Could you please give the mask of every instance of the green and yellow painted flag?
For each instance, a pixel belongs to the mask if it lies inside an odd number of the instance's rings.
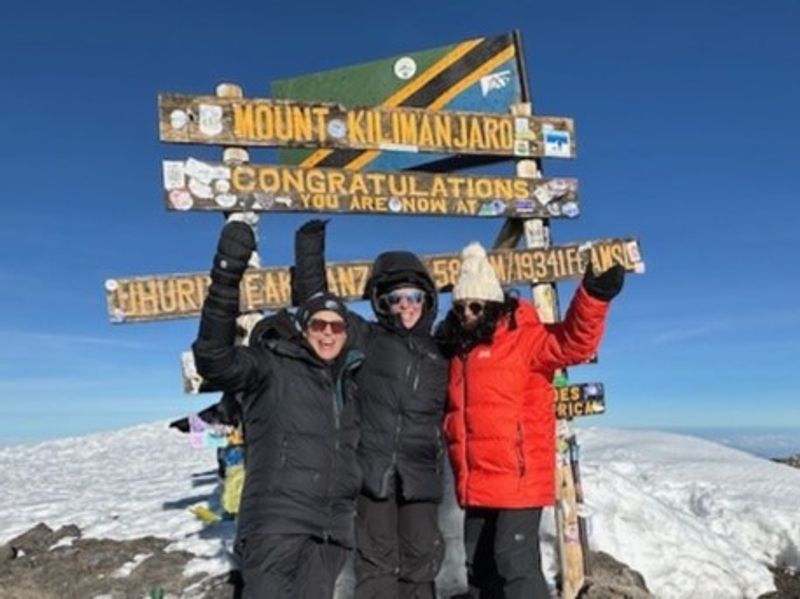
[[[383,106],[500,113],[507,114],[511,105],[523,101],[524,71],[514,34],[472,39],[446,46],[395,56],[385,59],[289,79],[274,81],[271,86],[271,96],[276,99],[337,102],[346,106]],[[444,154],[423,154],[387,151],[318,149],[314,150],[284,149],[279,151],[280,163],[309,167],[318,166],[372,170],[419,169],[452,157]],[[489,157],[470,157],[470,164],[497,159]],[[449,169],[465,165],[465,161],[457,159],[448,163]]]

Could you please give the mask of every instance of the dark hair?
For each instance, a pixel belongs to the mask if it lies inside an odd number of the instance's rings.
[[[436,339],[445,354],[449,358],[465,355],[478,345],[491,345],[499,320],[508,315],[510,319],[509,326],[510,330],[516,329],[517,325],[515,315],[519,302],[519,298],[505,294],[503,302],[486,301],[484,311],[474,328],[466,329],[460,319],[451,308],[436,331]]]

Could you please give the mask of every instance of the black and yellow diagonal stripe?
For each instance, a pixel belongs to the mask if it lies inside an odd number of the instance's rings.
[[[469,40],[456,45],[448,52],[407,84],[396,91],[382,102],[381,106],[424,108],[432,110],[441,109],[456,96],[504,63],[515,57],[515,47],[512,34],[495,37]],[[363,168],[381,153],[375,150],[341,150],[319,149],[307,156],[301,163],[304,167],[321,166],[344,168],[355,170]]]

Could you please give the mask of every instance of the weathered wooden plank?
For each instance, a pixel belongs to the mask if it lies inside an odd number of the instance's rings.
[[[644,268],[637,239],[609,239],[583,244],[556,246],[546,249],[504,250],[490,252],[489,258],[503,285],[512,285],[530,282],[563,280],[580,277],[589,258],[598,272],[616,263],[622,264],[628,271],[643,272]],[[208,274],[194,273],[112,279],[106,281],[107,305],[112,322],[137,322],[192,317],[199,315],[209,283]],[[290,275],[287,266],[246,271],[241,287],[241,308],[243,312],[284,307],[290,304]],[[369,260],[329,264],[327,273],[330,289],[347,300],[360,299],[372,264]],[[460,254],[426,255],[422,259],[440,290],[447,289],[453,284],[460,267]]]
[[[554,389],[555,394],[556,416],[560,419],[570,419],[575,417],[597,415],[605,413],[605,399],[603,383],[585,383],[583,384],[572,384],[560,387]]]
[[[189,158],[184,161],[163,161],[164,198],[168,209],[175,210],[350,213],[398,215],[430,215],[478,217],[538,216],[575,218],[579,213],[577,180],[564,178],[542,179],[490,176],[470,176],[445,173],[435,174],[416,172],[362,172],[339,169],[250,164],[228,166]]]
[[[542,116],[516,116],[473,112],[433,111],[411,108],[369,107],[345,107],[337,104],[271,100],[264,98],[239,99],[161,93],[159,97],[159,117],[160,139],[166,142],[254,146],[299,147],[451,153],[477,155],[571,158],[575,156],[574,122],[571,118]]]

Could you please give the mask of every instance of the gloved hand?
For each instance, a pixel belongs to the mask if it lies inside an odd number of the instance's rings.
[[[291,300],[293,305],[298,306],[302,304],[315,293],[328,291],[327,279],[325,269],[325,230],[328,220],[315,219],[307,222],[298,229],[295,235],[295,263],[291,270]]]
[[[251,227],[243,222],[233,221],[228,223],[222,228],[211,274],[212,281],[223,285],[238,286],[242,276],[247,267],[249,258],[256,247],[255,235]]]
[[[616,264],[607,270],[595,276],[591,260],[587,266],[583,279],[583,287],[590,296],[596,299],[603,301],[608,302],[618,295],[624,285],[625,271],[623,266]]]

